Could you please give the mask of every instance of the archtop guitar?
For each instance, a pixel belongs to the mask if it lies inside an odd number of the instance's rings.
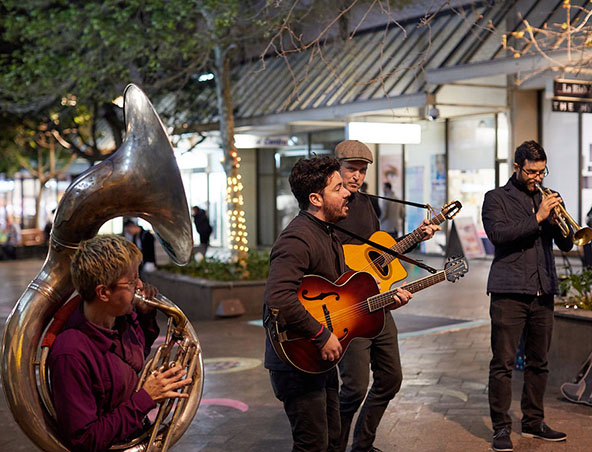
[[[368,273],[350,271],[341,276],[335,284],[322,277],[314,275],[305,276],[297,293],[300,302],[313,317],[336,335],[342,346],[344,353],[352,340],[356,338],[372,338],[380,334],[384,326],[385,312],[394,302],[397,288],[380,294],[375,278]],[[272,322],[267,331],[274,350],[282,360],[302,371],[315,374],[325,372],[336,366],[341,359],[333,361],[322,360],[319,348],[309,339],[294,334],[288,330],[282,330],[276,322]],[[468,271],[468,263],[465,257],[449,260],[443,270],[403,286],[408,291],[414,293],[446,280],[454,282]]]
[[[369,273],[381,281],[381,292],[387,291],[394,283],[403,279],[407,276],[407,272],[398,259],[391,255],[367,244],[347,244],[343,246],[345,262],[350,269]],[[398,242],[389,234],[383,231],[376,232],[368,239],[400,254],[421,241],[424,235],[419,227]],[[462,209],[462,204],[458,201],[454,201],[445,205],[439,214],[435,215],[429,222],[434,225],[438,225],[446,220],[450,220]]]

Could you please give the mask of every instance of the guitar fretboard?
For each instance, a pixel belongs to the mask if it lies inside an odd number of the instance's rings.
[[[404,286],[405,289],[412,293],[417,292],[445,280],[446,278],[446,270],[444,270],[415,281]],[[369,312],[373,312],[388,306],[394,302],[393,297],[397,292],[397,288],[383,293],[372,296],[367,299]]]
[[[409,234],[400,241],[389,248],[397,253],[402,254],[406,250],[420,242],[424,236],[420,228],[418,228]],[[376,259],[377,264],[384,267],[397,258],[387,253],[382,253],[378,259]],[[430,223],[436,225],[441,224],[446,218],[442,212],[431,219]]]

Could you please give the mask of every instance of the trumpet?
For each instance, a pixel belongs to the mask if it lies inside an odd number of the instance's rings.
[[[552,210],[556,213],[555,222],[559,227],[563,236],[567,238],[573,229],[573,243],[578,246],[582,246],[585,245],[592,240],[592,228],[579,226],[575,220],[570,215],[560,203]],[[551,190],[547,188],[543,189],[540,185],[535,183],[535,187],[539,190],[544,198],[552,194]]]

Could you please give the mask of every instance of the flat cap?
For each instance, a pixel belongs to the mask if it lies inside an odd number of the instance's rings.
[[[340,161],[353,161],[355,160],[364,161],[368,163],[373,163],[373,157],[369,148],[363,143],[357,140],[346,140],[337,144],[335,151],[335,158]]]

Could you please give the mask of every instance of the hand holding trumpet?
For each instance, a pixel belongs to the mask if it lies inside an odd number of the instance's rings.
[[[592,228],[584,227],[580,227],[574,219],[569,214],[562,205],[562,200],[558,194],[548,189],[543,189],[538,183],[534,185],[542,193],[542,201],[536,214],[537,222],[540,223],[551,215],[552,221],[560,228],[562,235],[566,238],[573,233],[572,240],[578,246],[582,246],[592,241]]]
[[[552,214],[552,220],[556,221],[557,217],[556,208],[562,204],[562,200],[558,193],[551,192],[547,192],[542,198],[541,204],[539,206],[536,216],[537,221],[540,225],[540,223],[545,220]]]

